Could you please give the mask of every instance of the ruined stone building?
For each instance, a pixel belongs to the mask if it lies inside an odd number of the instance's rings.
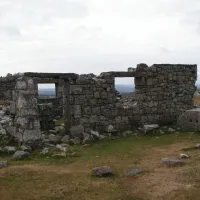
[[[66,133],[72,137],[85,133],[90,133],[91,130],[97,131],[103,134],[107,134],[111,129],[119,133],[125,130],[131,130],[136,126],[144,124],[156,123],[161,124],[176,123],[177,118],[185,111],[193,108],[193,96],[196,90],[195,84],[197,76],[197,65],[184,65],[178,64],[174,65],[168,64],[155,64],[149,67],[144,64],[140,64],[135,68],[130,68],[126,71],[103,72],[98,77],[92,74],[84,75],[80,75],[72,73],[36,73],[28,72],[21,74],[11,75],[9,74],[5,77],[0,77],[0,101],[7,100],[10,106],[10,115],[12,116],[13,122],[9,128],[14,136],[20,141],[36,140],[41,138],[41,130],[46,129],[51,129],[53,119],[57,116],[62,116],[64,120]],[[135,90],[134,95],[130,102],[125,102],[116,92],[114,84],[117,77],[133,77],[135,81]],[[38,83],[55,83],[56,89],[56,95],[55,99],[41,100],[38,99]]]

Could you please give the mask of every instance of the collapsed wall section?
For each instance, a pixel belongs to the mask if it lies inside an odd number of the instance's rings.
[[[138,121],[142,123],[161,123],[159,124],[175,123],[178,117],[184,112],[189,109],[193,108],[193,96],[196,90],[195,84],[197,77],[197,65],[185,65],[155,64],[149,68],[146,64],[141,64],[137,66],[135,76],[135,89],[134,98],[137,103],[138,107],[138,114],[133,117],[134,121]]]

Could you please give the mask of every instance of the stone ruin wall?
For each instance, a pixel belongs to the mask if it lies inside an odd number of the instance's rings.
[[[119,131],[126,130],[131,130],[131,125],[133,112],[132,105],[127,108],[126,109],[120,101],[116,97],[116,92],[114,84],[115,78],[112,73],[108,73],[105,77],[103,75],[98,77],[93,75],[89,76],[85,75],[81,75],[77,80],[70,82],[70,106],[71,110],[70,115],[71,126],[70,131],[72,135],[80,134],[83,132],[89,133],[92,130],[98,131],[101,133],[105,133],[109,132],[108,128],[111,124],[114,129]]]
[[[131,68],[125,72],[107,72],[97,76],[91,74],[87,75],[48,73],[26,73],[15,76],[10,76],[0,78],[0,99],[12,99],[10,112],[14,118],[13,134],[21,141],[27,141],[41,139],[41,127],[46,126],[53,121],[54,117],[58,114],[63,117],[65,121],[66,133],[74,137],[79,135],[84,132],[88,133],[92,130],[98,131],[102,134],[109,134],[110,128],[118,133],[127,130],[132,130],[134,126],[147,123],[156,123],[165,124],[175,122],[180,115],[187,110],[193,108],[193,96],[196,90],[195,84],[197,76],[197,65],[172,65],[166,64],[154,65],[150,67],[144,64],[140,64],[135,68]],[[119,98],[114,87],[114,82],[116,77],[135,77],[135,91],[132,101],[128,103],[124,103],[122,98]],[[38,100],[38,90],[37,83],[56,83],[56,98],[50,102]]]
[[[129,73],[115,72],[102,73],[99,77],[80,76],[75,82],[70,83],[70,93],[71,97],[70,101],[71,109],[71,131],[73,135],[79,132],[88,132],[91,130],[96,130],[100,132],[106,133],[109,125],[113,126],[115,130],[121,131],[130,129],[136,125],[148,123],[157,123],[165,125],[175,123],[180,115],[187,110],[193,108],[193,96],[196,90],[195,84],[197,76],[197,65],[174,65],[166,64],[154,65],[150,67],[144,64],[140,64],[136,69],[132,69]],[[125,77],[123,76],[135,77],[135,90],[133,100],[128,105],[124,105],[121,99],[116,98],[114,83],[115,77]]]
[[[164,64],[160,65],[156,64],[148,68],[145,64],[140,66],[136,69],[135,80],[135,93],[134,98],[138,105],[139,112],[134,116],[134,121],[139,121],[143,123],[158,123],[165,124],[175,122],[180,115],[187,110],[193,108],[193,96],[196,90],[195,84],[197,77],[197,65],[176,65]]]
[[[32,78],[25,76],[21,76],[23,77],[18,78],[16,83],[15,92],[13,97],[13,101],[11,105],[11,111],[14,115],[15,113],[14,126],[14,130],[13,134],[17,137],[20,142],[33,141],[41,138],[40,120],[38,103],[37,100],[38,91],[37,86]]]

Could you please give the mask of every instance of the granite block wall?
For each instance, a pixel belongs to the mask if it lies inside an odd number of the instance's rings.
[[[139,64],[136,69],[135,80],[135,91],[134,98],[137,103],[139,112],[133,119],[136,121],[139,121],[143,123],[159,123],[164,124],[176,122],[177,118],[184,112],[189,109],[193,108],[193,96],[196,90],[195,84],[197,77],[197,65],[182,65],[160,64],[156,64],[150,67],[144,64]]]
[[[12,100],[13,92],[15,89],[16,80],[19,75],[20,74],[11,75],[13,74],[9,74],[5,77],[0,77],[0,100]]]

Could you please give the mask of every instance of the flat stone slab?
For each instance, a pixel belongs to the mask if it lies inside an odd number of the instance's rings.
[[[101,167],[96,167],[92,169],[92,175],[99,177],[113,176],[111,175],[113,175],[112,170],[109,166],[99,166]]]
[[[180,156],[181,159],[184,159],[189,158],[189,155],[181,153]]]
[[[148,125],[144,125],[143,128],[144,133],[146,134],[150,132],[154,132],[153,131],[158,129],[159,127],[159,125],[157,124],[152,124]]]
[[[124,175],[127,177],[134,175],[135,175],[142,172],[142,170],[138,168],[135,168],[125,173]]]
[[[184,162],[179,160],[167,158],[163,158],[162,161],[162,163],[169,167],[176,167],[184,165]]]

